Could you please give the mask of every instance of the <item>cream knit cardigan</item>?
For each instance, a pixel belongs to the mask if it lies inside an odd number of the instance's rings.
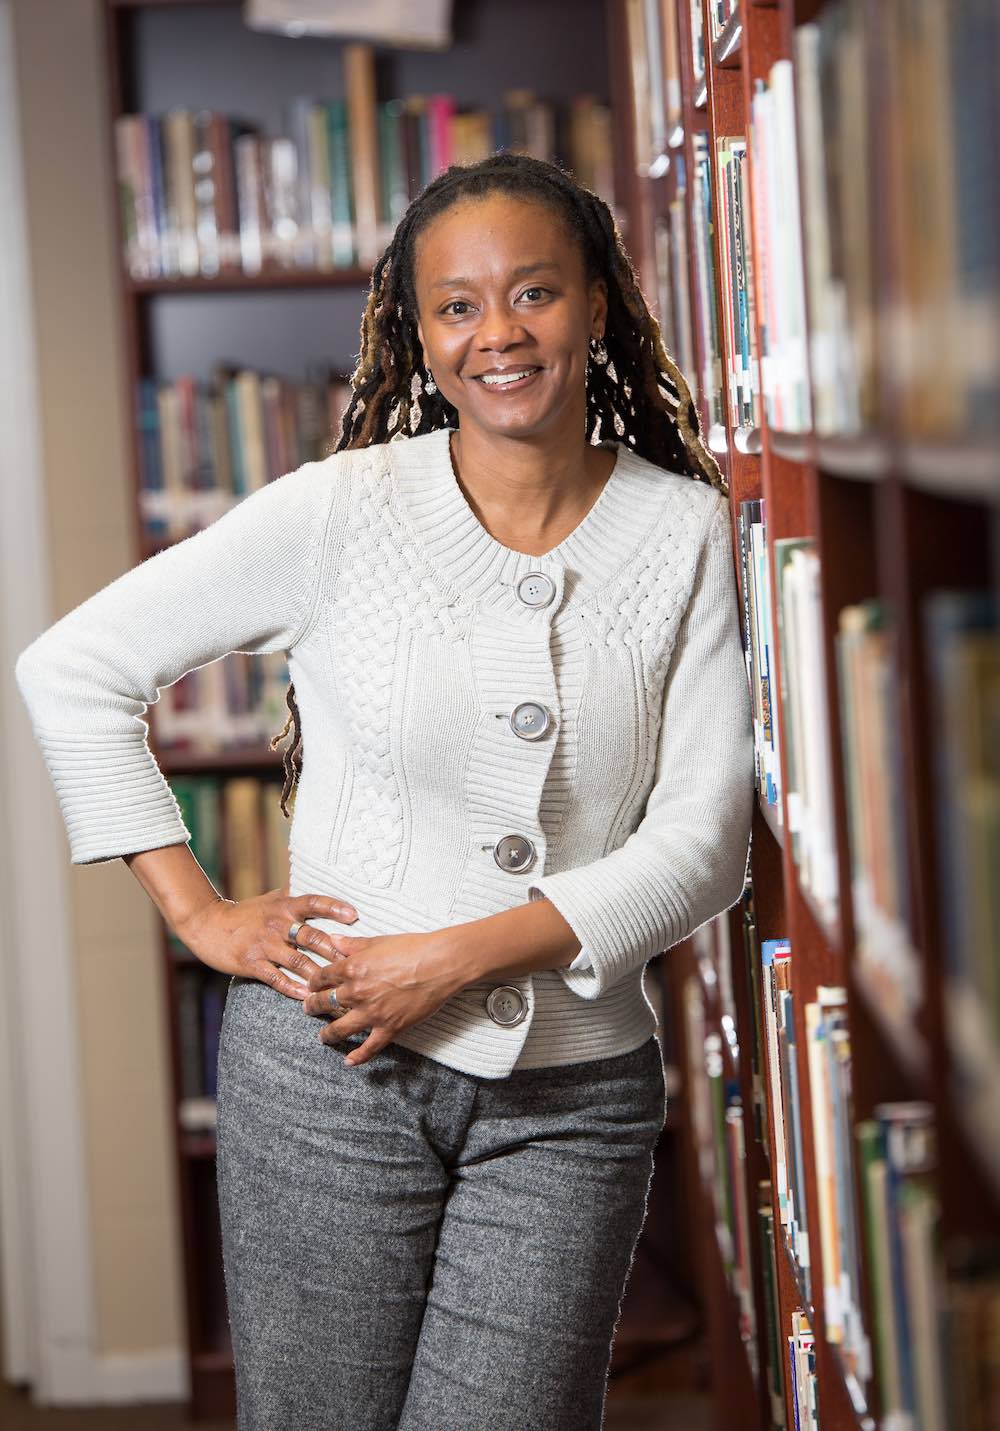
[[[309,462],[245,497],[207,528],[138,564],[65,615],[19,654],[14,673],[55,788],[76,865],[191,839],[173,795],[149,748],[145,711],[180,676],[230,652],[287,652],[302,723],[303,763],[290,830],[290,894],[321,892],[344,898],[360,912],[352,926],[315,918],[317,928],[363,935],[433,930],[546,896],[570,923],[582,946],[572,966],[471,983],[395,1041],[462,1071],[496,1079],[514,1069],[602,1058],[635,1049],[655,1031],[655,1013],[642,985],[645,963],[741,897],[755,790],[751,709],[741,639],[728,502],[715,488],[652,465],[618,442],[616,466],[595,504],[571,534],[542,557],[518,553],[495,540],[477,520],[453,474],[447,429]],[[541,740],[520,739],[506,719],[514,705],[529,700],[547,707],[554,721]],[[521,989],[528,1014],[505,1027],[489,1017],[485,996],[503,982]],[[528,837],[537,856],[521,873],[499,867],[492,846],[505,833]],[[529,607],[518,598],[514,583],[531,571],[547,574],[556,590],[549,605]]]

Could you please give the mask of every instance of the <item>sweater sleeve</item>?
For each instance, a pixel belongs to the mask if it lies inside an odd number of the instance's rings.
[[[191,840],[179,806],[150,749],[144,713],[165,688],[185,674],[233,651],[260,654],[293,648],[310,626],[319,584],[324,542],[336,481],[332,458],[305,464],[244,497],[207,527],[143,560],[83,602],[34,639],[16,658],[15,677],[52,780],[68,836],[72,864],[100,863],[134,852]]]
[[[528,888],[528,899],[549,898],[571,926],[589,962],[559,967],[565,983],[581,997],[592,999],[657,953],[664,951],[739,899],[744,883],[755,794],[752,714],[742,646],[728,502],[722,495],[708,517],[688,606],[682,618],[666,681],[654,777],[640,823],[619,848],[592,862],[539,877]]]

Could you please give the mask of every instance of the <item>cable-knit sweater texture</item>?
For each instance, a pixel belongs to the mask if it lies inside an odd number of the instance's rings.
[[[644,964],[739,898],[745,874],[754,790],[751,708],[743,661],[728,500],[712,487],[657,467],[618,442],[616,466],[596,502],[570,535],[541,557],[502,546],[479,522],[456,481],[445,430],[308,462],[244,498],[207,528],[146,559],[69,612],[19,653],[14,672],[57,795],[75,865],[190,840],[177,802],[149,747],[145,711],[181,675],[232,652],[286,652],[302,722],[302,767],[289,834],[290,894],[321,892],[344,898],[360,912],[355,924],[313,919],[319,929],[365,935],[425,931],[470,921],[545,896],[567,919],[582,947],[571,966],[470,983],[429,1017],[397,1033],[395,1041],[468,1073],[501,1078],[515,1068],[571,1063],[631,1051],[654,1032],[656,1015],[643,987]],[[519,988],[528,1008],[520,1023],[498,1024],[486,1006],[489,991],[505,982]],[[508,717],[525,700],[544,706],[552,719],[540,739],[522,739]],[[505,834],[530,840],[535,856],[521,871],[500,866],[493,848]],[[547,605],[525,605],[516,583],[533,571],[550,578],[554,595]]]

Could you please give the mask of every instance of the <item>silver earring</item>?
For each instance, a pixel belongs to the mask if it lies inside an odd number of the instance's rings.
[[[433,375],[429,369],[427,369],[427,374],[423,384],[425,393],[432,394],[437,391],[437,386],[434,380]]]
[[[603,336],[599,338],[592,337],[590,340],[590,352],[592,357],[595,362],[603,366],[609,361],[609,354]]]

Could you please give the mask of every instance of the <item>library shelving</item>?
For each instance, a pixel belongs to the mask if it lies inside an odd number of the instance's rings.
[[[612,118],[628,100],[628,56],[614,33],[618,9],[604,0],[455,0],[453,47],[445,53],[407,51],[353,41],[259,33],[245,25],[238,0],[104,0],[112,187],[107,200],[120,225],[119,294],[131,428],[136,559],[203,526],[246,492],[327,448],[356,351],[372,259],[399,209],[444,162],[510,144],[561,159],[612,203],[624,232],[638,228],[629,156]],[[278,810],[282,759],[268,741],[285,725],[287,670],[280,655],[254,659],[234,652],[163,689],[150,714],[150,746],[182,805],[195,853],[222,892],[236,898],[285,884],[287,823]],[[172,1065],[171,1091],[183,1262],[191,1419],[233,1415],[234,1387],[215,1188],[214,1083],[219,1025],[227,981],[184,949],[163,924],[161,934]],[[639,1367],[652,1350],[698,1338],[702,1323],[686,1239],[675,1234],[689,1216],[679,1169],[679,1117],[672,1099],[656,1156],[656,1175],[616,1337],[612,1374]],[[656,959],[646,987],[660,1014],[669,1090],[674,1093],[673,1020],[664,963]],[[289,178],[306,154],[311,186],[304,192]]]
[[[733,543],[755,724],[758,796],[744,899],[669,951],[667,966],[684,1075],[681,1111],[719,1427],[822,1427],[824,1431],[935,1431],[995,1425],[996,1314],[1000,1303],[1000,772],[1000,185],[989,147],[998,117],[1000,15],[987,0],[621,0],[616,15],[628,82],[630,244],[665,335],[695,391],[704,430],[730,485]]]

